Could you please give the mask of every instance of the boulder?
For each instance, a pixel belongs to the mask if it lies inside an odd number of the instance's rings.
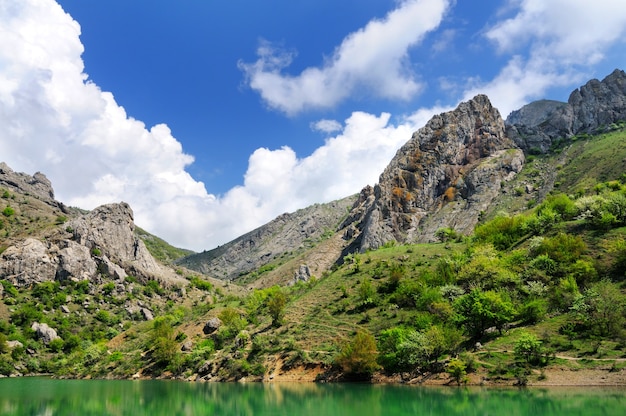
[[[209,319],[203,328],[203,333],[208,335],[213,333],[218,330],[221,326],[222,325],[222,321],[218,318],[216,317],[212,317],[214,318]]]
[[[140,311],[145,320],[150,321],[154,320],[154,318],[153,314],[149,309],[145,308],[141,308]]]
[[[8,342],[7,340],[7,345],[10,349],[19,348],[23,347],[23,345],[20,341],[16,340],[9,340]]]
[[[306,265],[300,265],[300,267],[296,270],[293,281],[293,285],[299,282],[305,282],[309,281],[311,277],[311,273],[310,268]]]
[[[34,322],[31,327],[32,330],[35,331],[37,338],[47,345],[52,341],[59,338],[55,329],[48,326],[47,324],[43,323]]]

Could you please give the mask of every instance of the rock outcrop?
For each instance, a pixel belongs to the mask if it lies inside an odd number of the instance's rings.
[[[10,246],[0,255],[0,278],[6,279],[18,286],[29,286],[40,282],[66,279],[98,281],[103,278],[122,280],[130,274],[144,281],[155,279],[165,284],[186,282],[170,269],[159,264],[149,253],[141,239],[134,235],[133,213],[129,205],[125,203],[104,205],[63,225],[64,229],[59,229],[50,233],[41,239],[29,238],[21,240]]]
[[[0,162],[0,186],[14,191],[33,196],[48,204],[65,212],[67,208],[62,204],[54,199],[54,191],[51,183],[47,177],[40,172],[36,172],[33,176],[24,173],[14,172],[5,162]]]
[[[626,121],[626,72],[617,69],[601,81],[593,79],[571,93],[567,103],[543,100],[531,103],[511,113],[507,118],[506,123],[508,136],[527,152],[545,153],[549,150],[555,140],[567,138],[580,134],[593,134],[606,130],[611,124]]]
[[[499,194],[501,182],[509,180],[522,168],[524,160],[523,152],[506,137],[504,123],[497,109],[493,107],[486,96],[480,94],[470,101],[462,103],[453,111],[435,116],[400,149],[380,177],[379,183],[373,189],[369,187],[363,190],[358,201],[344,226],[347,230],[356,223],[361,232],[356,242],[359,251],[380,247],[388,241],[408,242],[433,241],[436,230],[443,227],[450,227],[461,233],[469,233],[478,221],[480,214]]]

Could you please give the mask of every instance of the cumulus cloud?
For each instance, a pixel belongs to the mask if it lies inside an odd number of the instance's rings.
[[[487,93],[504,115],[533,99],[540,98],[551,87],[575,85],[587,79],[591,68],[605,57],[610,48],[623,41],[626,30],[626,10],[621,0],[603,0],[592,2],[584,0],[522,0],[517,3],[517,8],[512,9],[514,15],[497,23],[485,32],[486,38],[495,44],[499,54],[511,56],[507,64],[494,79],[476,83],[466,94],[466,98],[478,92]]]
[[[128,116],[111,93],[103,91],[88,79],[83,67],[79,25],[52,0],[13,0],[0,16],[0,99],[0,155],[13,169],[31,173],[42,170],[52,181],[58,198],[67,204],[91,209],[100,204],[124,200],[133,206],[136,223],[176,245],[201,250],[226,242],[272,219],[281,213],[293,211],[316,202],[330,201],[354,193],[367,184],[373,184],[399,146],[411,137],[412,123],[390,124],[390,114],[372,115],[355,111],[343,124],[329,120],[322,120],[315,125],[323,132],[339,131],[311,155],[300,159],[289,146],[272,150],[260,147],[251,155],[243,184],[220,196],[209,194],[203,183],[194,180],[185,170],[193,161],[163,123],[148,128],[140,121]]]
[[[260,93],[263,99],[270,107],[291,115],[307,109],[332,107],[362,87],[379,97],[406,100],[416,95],[423,87],[409,67],[408,50],[422,40],[426,34],[439,26],[449,5],[449,0],[406,0],[384,18],[370,21],[365,27],[347,36],[322,66],[305,68],[299,75],[291,75],[283,72],[291,63],[295,54],[276,47],[267,41],[262,41],[257,51],[258,58],[256,62],[238,64],[246,75],[249,86]]]

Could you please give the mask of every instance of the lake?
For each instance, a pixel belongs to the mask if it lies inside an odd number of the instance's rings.
[[[555,388],[527,388],[433,387],[393,385],[345,384],[225,383],[194,383],[169,381],[57,380],[35,377],[0,379],[0,414],[4,416],[13,415],[43,415],[47,416],[66,415],[169,415],[239,415],[340,416],[449,415],[481,415],[532,416],[566,415],[570,416],[613,415],[626,415],[626,388],[599,387]]]

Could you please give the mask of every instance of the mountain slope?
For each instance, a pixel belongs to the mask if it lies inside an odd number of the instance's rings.
[[[286,213],[278,217],[269,223],[250,232],[224,245],[212,250],[188,256],[176,262],[188,268],[219,279],[232,280],[252,272],[264,266],[271,268],[283,263],[301,253],[314,247],[321,241],[336,233],[339,226],[346,216],[356,197],[354,196],[324,204],[317,204],[290,214]],[[331,264],[339,258],[341,249],[334,254]],[[313,262],[310,267],[317,267]]]

